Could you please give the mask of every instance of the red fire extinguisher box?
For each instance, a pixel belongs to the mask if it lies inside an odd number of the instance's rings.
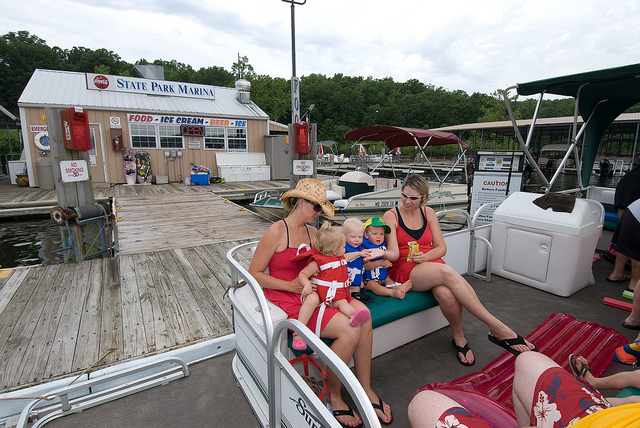
[[[310,148],[309,141],[309,123],[305,122],[295,122],[294,125],[294,149],[295,153],[302,154],[309,153]]]
[[[92,146],[91,141],[89,122],[87,110],[80,107],[71,107],[61,111],[61,122],[65,149],[69,150],[86,151],[90,150]]]

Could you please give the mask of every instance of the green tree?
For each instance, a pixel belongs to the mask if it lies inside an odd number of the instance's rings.
[[[57,47],[51,48],[47,46],[46,41],[26,31],[4,33],[0,40],[0,94],[7,99],[9,109],[15,109],[19,97],[30,78],[36,68],[51,69],[56,70],[64,68],[64,52]]]

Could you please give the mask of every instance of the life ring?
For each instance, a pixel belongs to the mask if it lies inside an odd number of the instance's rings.
[[[49,141],[48,132],[46,131],[42,131],[44,132],[40,132],[35,135],[34,140],[35,146],[39,149],[43,151],[49,151],[50,149],[50,145]],[[46,145],[42,144],[43,141],[46,141],[48,143]]]

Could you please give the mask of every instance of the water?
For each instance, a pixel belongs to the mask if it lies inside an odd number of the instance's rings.
[[[62,262],[62,254],[52,252],[61,248],[60,228],[50,220],[37,219],[25,221],[0,221],[0,268],[10,268],[22,266],[30,266],[40,264],[54,264]]]

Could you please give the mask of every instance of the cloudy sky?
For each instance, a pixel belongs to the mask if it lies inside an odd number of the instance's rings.
[[[490,93],[517,83],[580,72],[640,63],[640,3],[636,0],[437,0],[307,0],[305,5],[295,6],[296,61],[298,77],[318,73],[330,77],[336,74],[379,78],[392,77],[397,83],[412,79],[450,90]],[[45,40],[48,45],[68,49],[78,45],[92,49],[107,48],[133,64],[141,58],[151,61],[156,59],[175,60],[194,67],[222,66],[229,71],[239,55],[247,56],[256,73],[288,78],[292,75],[291,26],[291,5],[281,0],[99,0],[8,0],[3,3],[0,19],[0,35],[12,31],[26,30]]]

